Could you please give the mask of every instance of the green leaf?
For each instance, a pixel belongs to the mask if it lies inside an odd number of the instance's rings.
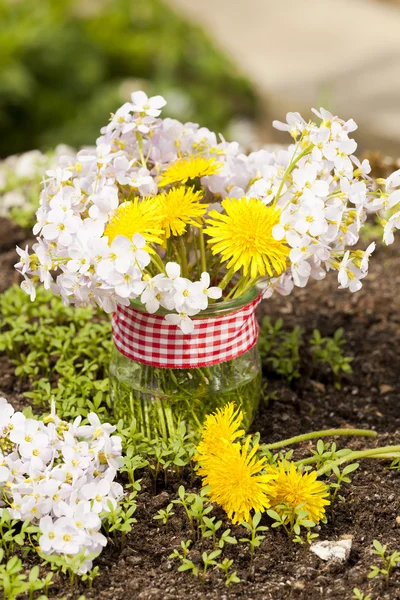
[[[380,573],[380,569],[376,567],[370,567],[371,570],[369,574],[368,573],[368,578],[375,578]]]
[[[253,526],[256,528],[259,524],[261,520],[261,512],[256,512],[253,518]]]
[[[281,522],[281,518],[279,514],[275,511],[271,509],[270,509],[266,511],[268,516],[274,520],[280,522]]]
[[[378,554],[382,555],[385,554],[387,548],[386,544],[384,547],[378,540],[374,539],[373,541],[373,545]]]
[[[345,467],[342,472],[342,475],[347,475],[359,468],[359,463],[353,463],[346,466]]]

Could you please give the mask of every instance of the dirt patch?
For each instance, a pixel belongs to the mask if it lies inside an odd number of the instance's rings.
[[[194,539],[185,516],[180,509],[175,509],[168,534],[152,517],[175,497],[179,482],[170,480],[166,487],[160,480],[155,496],[153,483],[145,474],[138,499],[137,522],[122,549],[110,543],[98,560],[101,574],[90,591],[82,583],[71,592],[65,581],[58,580],[49,593],[52,598],[78,598],[81,593],[88,599],[123,600],[134,598],[141,600],[225,599],[268,600],[351,600],[353,587],[371,593],[373,600],[400,600],[400,569],[395,570],[388,590],[379,579],[367,579],[370,564],[378,562],[371,552],[372,540],[376,538],[393,550],[400,549],[400,527],[395,521],[400,515],[400,471],[390,471],[380,462],[365,461],[354,475],[352,485],[343,489],[344,501],[336,503],[329,513],[328,525],[320,528],[320,539],[335,539],[344,534],[353,536],[353,546],[349,561],[342,565],[324,562],[312,554],[307,546],[294,545],[279,531],[270,529],[256,555],[253,569],[249,569],[250,559],[248,549],[242,544],[228,547],[224,555],[233,559],[241,583],[227,589],[220,571],[210,570],[204,583],[189,574],[177,572],[178,562],[168,558],[181,540]],[[340,391],[336,390],[329,375],[322,371],[311,376],[306,352],[301,367],[303,377],[292,386],[265,372],[269,392],[275,392],[276,400],[261,405],[252,430],[261,431],[261,441],[273,441],[303,432],[331,427],[363,427],[375,429],[380,435],[372,441],[352,440],[351,447],[400,443],[399,373],[400,369],[400,243],[387,249],[379,249],[373,258],[370,274],[361,292],[354,295],[339,290],[334,276],[295,291],[289,298],[275,297],[262,305],[262,311],[275,320],[282,316],[287,329],[299,324],[309,336],[316,327],[326,336],[343,326],[347,341],[346,352],[354,355],[353,372]],[[0,290],[4,290],[17,279],[12,266],[15,261],[14,244],[24,245],[27,234],[4,219],[0,219]],[[24,388],[14,376],[12,363],[4,355],[0,357],[0,392],[19,408],[26,404],[23,398]],[[197,541],[189,557],[195,562],[200,560],[201,543]],[[198,491],[200,482],[191,483],[188,478],[185,485]],[[244,534],[240,527],[233,527],[233,533],[238,538]],[[297,449],[298,456],[304,453],[308,445]],[[218,518],[225,517],[217,511]]]

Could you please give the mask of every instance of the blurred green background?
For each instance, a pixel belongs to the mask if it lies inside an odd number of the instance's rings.
[[[46,150],[62,142],[77,147],[94,144],[101,126],[107,123],[110,113],[129,98],[132,91],[143,88],[148,94],[163,94],[169,102],[163,114],[185,121],[193,120],[219,132],[227,133],[230,124],[241,119],[253,121],[257,118],[257,102],[252,87],[227,59],[218,52],[201,29],[181,18],[159,0],[0,0],[0,157],[35,148]]]

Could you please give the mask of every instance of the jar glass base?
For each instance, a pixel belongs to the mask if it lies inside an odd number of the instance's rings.
[[[247,429],[254,418],[259,402],[261,386],[261,367],[257,344],[236,359],[208,367],[185,369],[166,369],[149,366],[127,358],[113,347],[110,368],[111,397],[116,418],[123,421],[125,427],[129,427],[134,422],[137,431],[141,431],[148,439],[158,436],[167,437],[173,435],[180,421],[185,421],[190,430],[199,430],[206,416],[230,402],[241,408],[244,414],[243,426]]]

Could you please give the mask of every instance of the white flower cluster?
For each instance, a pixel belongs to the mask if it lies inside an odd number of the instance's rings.
[[[74,156],[74,151],[66,145],[58,145],[52,153],[45,154],[37,150],[31,151],[17,155],[10,156],[0,162],[0,216],[7,217],[12,209],[27,210],[37,210],[41,183],[45,170],[56,167],[61,156],[66,155]]]
[[[38,525],[41,531],[39,542],[42,553],[63,555],[67,558],[83,551],[85,555],[100,553],[107,542],[101,531],[101,513],[109,511],[109,501],[115,506],[123,494],[122,486],[114,481],[116,474],[122,463],[121,437],[109,435],[116,429],[108,424],[102,424],[93,412],[88,417],[89,425],[82,425],[80,416],[71,425],[59,419],[53,410],[46,423],[25,417],[23,413],[14,411],[13,407],[4,398],[0,398],[0,505],[7,506],[13,519],[29,520]],[[87,559],[81,567],[81,573],[91,568],[91,560]]]
[[[150,314],[154,313],[161,307],[172,311],[176,309],[177,313],[171,313],[166,315],[166,319],[168,323],[177,325],[181,329],[183,333],[191,333],[195,327],[190,317],[195,315],[207,308],[209,298],[218,299],[222,296],[222,290],[217,287],[210,287],[210,275],[206,272],[202,273],[200,281],[196,282],[192,282],[186,278],[180,276],[180,265],[176,263],[170,262],[166,264],[166,275],[160,274],[154,277],[146,284],[142,282],[144,289],[141,295],[141,300]]]
[[[400,188],[400,176],[400,168],[389,176],[386,181],[386,190],[388,193],[387,199],[386,197],[383,202],[378,203],[377,210],[391,211],[391,215],[384,225],[384,240],[387,245],[393,244],[394,238],[393,231],[400,229],[400,210],[396,210],[397,206],[400,202]]]
[[[137,233],[132,240],[117,235],[110,245],[104,234],[105,226],[115,210],[125,198],[121,190],[127,187],[140,196],[154,195],[158,192],[157,180],[166,166],[179,157],[181,152],[193,153],[213,147],[218,154],[238,145],[218,144],[216,135],[207,129],[191,123],[185,125],[175,120],[158,118],[165,100],[158,96],[149,99],[143,92],[134,92],[130,103],[123,105],[113,116],[108,126],[104,128],[94,150],[84,149],[73,159],[69,156],[61,157],[58,168],[47,170],[34,232],[39,242],[33,246],[34,256],[29,255],[28,249],[16,248],[21,260],[15,265],[25,277],[21,287],[35,299],[35,289],[30,275],[61,295],[66,304],[71,303],[78,305],[97,304],[107,312],[113,312],[118,304],[128,306],[131,300],[140,296],[149,311],[155,311],[160,305],[176,313],[168,316],[169,322],[178,324],[184,332],[189,332],[194,328],[190,317],[207,307],[208,298],[220,298],[222,291],[215,287],[209,288],[210,276],[205,272],[197,283],[181,277],[179,263],[169,263],[168,275],[143,278],[142,269],[150,263],[150,256],[145,249],[144,237]],[[53,270],[57,275],[53,281]]]
[[[201,281],[193,282],[179,276],[179,263],[169,263],[167,273],[163,264],[159,275],[151,276],[144,274],[143,269],[157,259],[162,263],[162,257],[148,254],[143,236],[136,234],[131,239],[118,235],[110,243],[104,232],[119,205],[125,200],[157,195],[160,177],[170,164],[182,157],[201,156],[217,159],[223,165],[219,172],[200,179],[211,207],[220,211],[223,198],[258,198],[268,205],[274,205],[281,210],[280,223],[272,233],[277,240],[285,240],[291,248],[287,270],[278,277],[267,277],[260,283],[266,298],[276,290],[286,295],[296,286],[305,286],[310,278],[322,279],[328,270],[337,270],[340,287],[357,291],[368,270],[368,259],[374,248],[374,243],[365,251],[351,249],[358,240],[360,230],[368,214],[396,204],[400,201],[400,172],[389,178],[385,192],[369,178],[370,167],[368,161],[359,162],[353,154],[358,144],[348,136],[357,128],[353,120],[345,122],[324,110],[314,111],[321,121],[319,125],[306,121],[297,113],[288,113],[286,124],[276,122],[275,126],[290,133],[296,142],[286,150],[271,152],[261,150],[245,156],[237,143],[228,143],[207,129],[192,123],[183,124],[176,120],[158,118],[166,101],[159,95],[149,99],[144,92],[134,92],[131,100],[118,109],[102,132],[94,150],[84,149],[74,157],[61,157],[58,168],[47,170],[34,232],[38,237],[33,256],[19,248],[20,260],[16,266],[26,279],[21,285],[34,299],[35,291],[31,276],[61,295],[64,302],[80,305],[97,304],[107,312],[115,311],[117,304],[126,305],[138,297],[151,313],[161,306],[172,312],[167,319],[189,333],[194,326],[190,318],[208,305],[208,298],[221,298],[221,289],[208,287],[213,274],[203,273]],[[396,213],[385,226],[385,242],[391,243],[394,229],[400,228],[400,213]]]
[[[287,123],[273,122],[276,128],[290,133],[296,142],[286,149],[271,153],[261,150],[247,156],[231,155],[227,157],[225,169],[220,173],[209,178],[210,189],[215,193],[222,193],[228,188],[230,197],[245,194],[249,198],[260,198],[267,206],[273,203],[281,210],[280,223],[272,232],[276,240],[286,240],[291,249],[288,268],[281,276],[264,279],[258,286],[264,290],[264,297],[270,297],[275,290],[284,295],[290,294],[294,286],[304,287],[311,277],[318,280],[324,278],[327,272],[333,269],[337,271],[340,288],[349,288],[353,293],[362,287],[361,280],[367,275],[369,258],[375,248],[375,243],[370,244],[365,251],[351,249],[359,240],[360,231],[369,214],[391,209],[400,202],[400,177],[400,170],[392,174],[387,180],[373,181],[369,176],[371,168],[367,159],[361,163],[353,154],[358,144],[348,136],[358,127],[352,119],[345,122],[322,108],[313,111],[321,121],[319,125],[304,120],[299,113],[287,113]],[[400,229],[400,212],[396,212],[384,226],[384,240],[387,245],[393,242],[393,229]],[[385,185],[385,191],[376,185]]]

